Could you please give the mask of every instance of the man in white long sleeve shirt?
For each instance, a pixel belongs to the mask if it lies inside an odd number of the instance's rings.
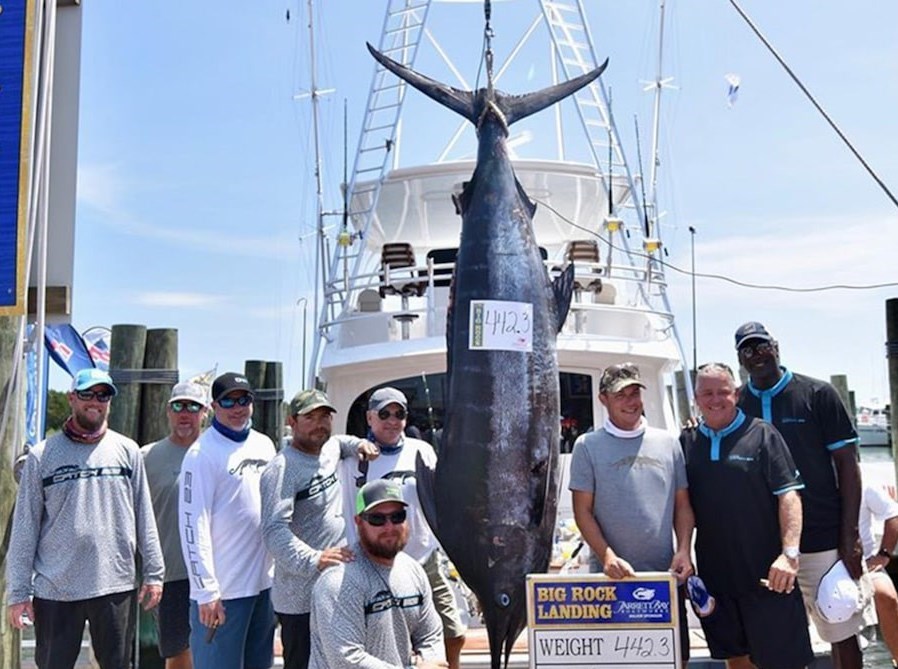
[[[68,400],[72,410],[61,431],[34,447],[28,454],[18,492],[7,561],[7,596],[9,625],[22,630],[26,616],[34,622],[36,642],[35,657],[38,667],[73,667],[81,646],[85,622],[89,620],[93,650],[101,669],[120,669],[129,665],[135,625],[135,600],[142,600],[146,609],[154,607],[161,597],[164,567],[145,471],[137,444],[106,427],[110,401],[117,392],[110,375],[92,367],[76,373]],[[138,575],[135,562],[140,553],[143,571]]]
[[[212,390],[214,418],[212,424],[188,452],[182,464],[179,515],[182,549],[190,583],[191,613],[191,650],[195,669],[267,669],[273,663],[273,639],[275,622],[270,600],[273,565],[261,539],[260,473],[275,454],[274,445],[268,437],[250,428],[254,396],[252,387],[243,375],[227,372],[213,382]]]

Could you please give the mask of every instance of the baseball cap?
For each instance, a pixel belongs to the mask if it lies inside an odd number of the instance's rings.
[[[610,366],[605,369],[600,380],[599,389],[599,393],[616,393],[631,385],[637,385],[643,388],[647,387],[641,382],[638,369],[633,363],[623,363]]]
[[[380,504],[388,502],[394,502],[402,504],[404,507],[409,505],[403,500],[401,485],[392,480],[386,479],[376,479],[365,484],[359,491],[357,495],[356,506],[356,514],[358,515],[366,512]]]
[[[240,390],[245,391],[252,395],[254,394],[253,388],[244,375],[232,372],[228,372],[221,375],[214,380],[212,387],[212,398],[215,402],[225,395],[236,390]]]
[[[199,384],[187,381],[176,384],[172,389],[169,403],[177,401],[187,401],[194,402],[203,406],[208,405],[206,388]]]
[[[338,411],[330,402],[325,393],[316,389],[302,390],[294,396],[290,403],[290,415],[305,415],[318,408],[324,407],[333,412]]]
[[[747,322],[740,326],[735,333],[735,347],[737,350],[742,347],[745,342],[754,339],[758,339],[768,341],[774,341],[774,337],[770,334],[763,324],[759,322]]]
[[[716,600],[708,591],[702,579],[698,575],[693,575],[687,578],[686,585],[687,595],[692,605],[695,612],[698,617],[707,617],[716,609]]]
[[[103,384],[110,387],[113,396],[117,394],[117,389],[110,375],[106,372],[96,368],[87,368],[79,371],[73,376],[72,391],[79,391],[86,390],[94,386]]]
[[[819,583],[816,598],[816,608],[823,619],[832,624],[839,624],[847,621],[864,608],[870,598],[870,594],[859,582],[852,579],[843,561],[839,560],[828,570]]]
[[[404,394],[400,391],[391,387],[385,387],[377,390],[370,396],[368,404],[368,410],[378,411],[392,403],[397,403],[407,410],[407,400]]]

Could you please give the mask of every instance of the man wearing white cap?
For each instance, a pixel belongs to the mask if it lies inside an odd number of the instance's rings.
[[[165,562],[165,582],[159,606],[155,612],[160,656],[165,659],[166,669],[190,669],[192,665],[189,649],[189,582],[183,558],[178,523],[178,500],[181,465],[187,450],[198,440],[207,405],[206,388],[198,383],[185,382],[174,385],[167,407],[167,416],[170,428],[170,436],[141,448]]]
[[[38,667],[74,666],[80,649],[85,623],[89,622],[94,653],[101,669],[119,669],[130,665],[135,623],[135,601],[141,601],[146,609],[154,607],[161,596],[164,566],[143,464],[137,443],[107,428],[108,404],[117,391],[109,374],[91,367],[76,373],[68,399],[72,412],[60,432],[33,447],[28,454],[18,492],[7,559],[7,596],[9,625],[22,630],[28,617],[34,624],[36,642],[35,657]],[[141,573],[136,571],[138,553],[141,559]]]
[[[366,417],[369,425],[368,439],[379,448],[380,454],[376,459],[357,463],[349,459],[342,460],[344,508],[351,508],[357,490],[367,482],[382,478],[398,483],[409,506],[409,540],[404,550],[423,566],[429,579],[437,612],[442,622],[446,649],[446,656],[450,669],[458,669],[466,630],[461,620],[451,586],[439,567],[438,543],[423,514],[418,496],[415,472],[416,458],[419,453],[426,466],[433,468],[436,464],[436,454],[429,443],[405,435],[408,415],[407,397],[397,388],[385,387],[373,392],[369,399]],[[356,540],[356,525],[349,523],[347,527],[347,539],[351,545]]]

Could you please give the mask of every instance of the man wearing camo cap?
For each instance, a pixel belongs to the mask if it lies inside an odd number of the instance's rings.
[[[271,596],[273,607],[280,622],[285,669],[306,669],[309,663],[310,645],[309,619],[311,589],[320,572],[329,567],[353,559],[353,552],[346,546],[345,519],[337,467],[341,458],[373,457],[377,450],[370,442],[348,435],[331,436],[333,415],[337,410],[321,390],[300,391],[291,401],[287,421],[292,430],[292,443],[281,450],[263,471],[260,483],[262,503],[262,530],[264,542],[276,563]]]

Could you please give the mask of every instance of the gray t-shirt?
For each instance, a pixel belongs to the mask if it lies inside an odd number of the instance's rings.
[[[137,445],[130,439],[109,429],[97,444],[76,443],[61,432],[36,445],[28,454],[16,500],[9,551],[7,557],[7,604],[25,602],[32,596],[57,601],[76,601],[132,590],[140,584],[163,584],[164,565],[142,459]],[[142,557],[142,575],[136,572],[137,553]]]
[[[433,604],[428,579],[421,565],[402,551],[397,555],[391,568],[369,561],[357,543],[353,548],[356,553],[356,560],[324,570],[313,588],[311,616],[311,646],[310,669],[397,669],[410,666],[413,653],[428,659],[444,659],[442,626]]]
[[[633,438],[623,438],[611,435],[604,429],[582,435],[575,442],[571,463],[569,490],[594,493],[593,513],[607,542],[618,556],[628,561],[636,571],[665,571],[669,569],[674,550],[673,520],[675,491],[687,487],[684,455],[676,437],[660,429],[647,427],[643,435]],[[592,571],[601,571],[601,565],[593,555],[591,562]]]
[[[310,612],[311,587],[318,575],[317,564],[323,549],[346,544],[345,523],[353,521],[344,517],[342,497],[337,467],[341,457],[355,459],[361,439],[346,435],[332,437],[325,443],[319,456],[310,455],[291,446],[283,448],[266,467],[261,476],[260,485],[262,508],[262,535],[267,548],[274,559],[275,568],[271,594],[273,608],[278,613],[301,614]]]
[[[157,442],[149,444],[141,448],[155,516],[165,564],[165,581],[168,582],[188,579],[187,572],[183,559],[178,521],[179,480],[182,461],[189,448],[176,445],[168,437]]]

